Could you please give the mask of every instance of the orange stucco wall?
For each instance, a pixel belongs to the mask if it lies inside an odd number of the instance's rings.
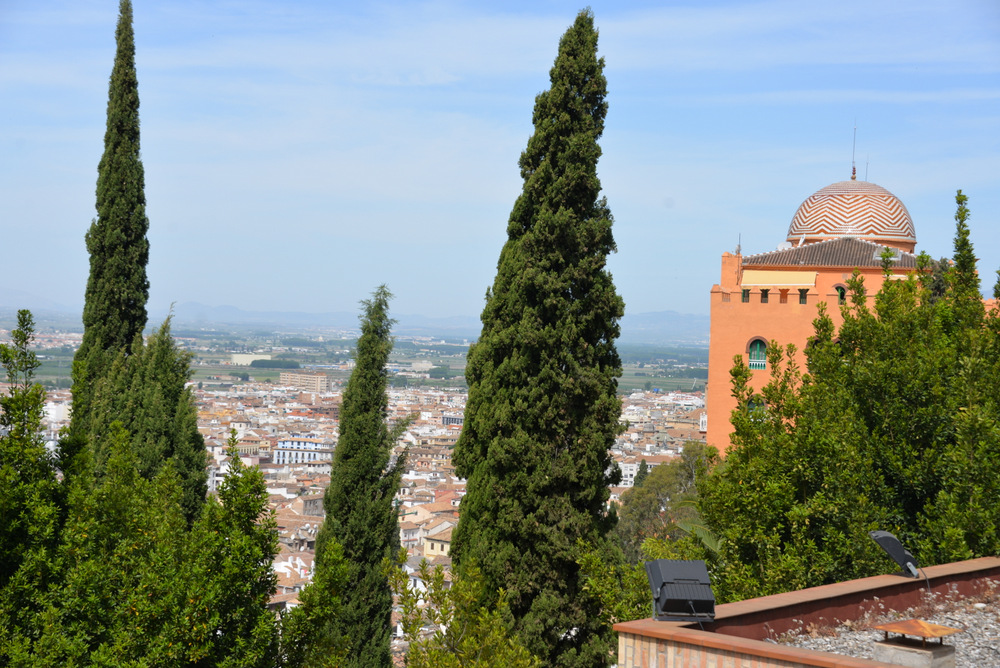
[[[713,286],[711,293],[710,353],[706,404],[708,420],[707,442],[717,447],[723,455],[730,445],[729,440],[732,428],[728,418],[737,404],[731,393],[730,373],[735,355],[742,355],[746,362],[750,341],[756,338],[775,340],[782,346],[792,342],[798,349],[796,362],[803,369],[805,365],[804,348],[813,331],[812,321],[818,316],[818,303],[825,303],[836,327],[842,323],[836,286],[845,286],[854,269],[841,267],[786,267],[789,272],[816,271],[815,286],[809,288],[806,305],[799,304],[798,288],[787,288],[787,302],[781,304],[779,287],[770,288],[768,303],[761,303],[760,288],[751,288],[749,303],[742,303],[742,256],[725,252],[722,257],[720,283]],[[880,268],[861,270],[869,295],[877,293],[884,279]],[[758,389],[767,383],[770,370],[753,370],[753,386]],[[768,270],[781,271],[776,266]]]

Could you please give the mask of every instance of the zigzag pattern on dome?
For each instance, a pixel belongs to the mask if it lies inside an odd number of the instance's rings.
[[[818,239],[848,236],[855,236],[873,240],[885,240],[912,244],[916,242],[915,229],[908,211],[903,203],[889,191],[870,182],[858,181],[843,181],[823,188],[805,200],[796,212],[789,227],[787,240],[794,243],[805,236],[807,240],[814,241]]]

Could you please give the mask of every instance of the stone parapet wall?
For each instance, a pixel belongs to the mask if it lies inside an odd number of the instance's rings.
[[[1000,558],[989,557],[923,568],[926,579],[913,579],[896,575],[883,575],[716,606],[716,620],[704,623],[704,631],[693,624],[646,619],[615,624],[619,639],[618,668],[743,668],[759,668],[803,666],[854,668],[892,665],[821,652],[790,647],[765,641],[807,624],[830,625],[857,619],[878,609],[903,611],[920,603],[926,587],[939,594],[974,596],[993,586],[1000,577]]]
[[[618,668],[797,668],[804,667],[839,668],[868,668],[892,665],[877,662],[729,636],[687,628],[682,624],[641,619],[649,625],[632,622],[634,633],[619,630]]]

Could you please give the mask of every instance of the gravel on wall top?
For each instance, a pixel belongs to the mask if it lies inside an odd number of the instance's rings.
[[[880,603],[879,609],[861,619],[832,627],[805,626],[774,641],[785,645],[845,655],[856,658],[873,659],[874,643],[884,638],[884,633],[872,627],[891,621],[906,619],[917,619],[962,630],[943,639],[944,643],[955,646],[956,667],[1000,668],[1000,583],[992,583],[990,590],[980,597],[964,598],[954,595],[929,594],[918,607],[901,612],[888,610]]]

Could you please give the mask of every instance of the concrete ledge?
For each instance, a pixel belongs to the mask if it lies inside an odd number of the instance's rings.
[[[757,666],[761,668],[768,666],[832,668],[868,668],[891,665],[878,662],[730,636],[688,628],[682,624],[647,619],[615,625],[619,635],[619,668],[678,668],[684,666]],[[630,627],[627,631],[621,629],[626,626]]]
[[[896,575],[881,575],[716,606],[716,621],[705,625],[706,630],[748,638],[761,639],[783,634],[808,624],[833,625],[844,621],[857,619],[882,604],[888,609],[903,610],[919,605],[927,586],[927,581]],[[933,592],[944,595],[953,592],[965,597],[973,596],[983,591],[987,580],[1000,580],[1000,557],[987,557],[929,567],[924,570]]]
[[[676,668],[693,665],[705,668],[777,667],[786,668],[804,666],[852,668],[894,665],[762,642],[766,639],[809,624],[830,625],[859,618],[882,605],[885,610],[904,610],[919,604],[927,587],[925,581],[894,575],[883,575],[716,606],[716,621],[704,624],[704,632],[690,624],[645,619],[615,624],[614,629],[619,633],[619,668]],[[1000,580],[1000,558],[989,557],[926,568],[926,572],[932,591],[942,594],[954,593],[964,597],[974,596],[987,589],[990,580]]]

